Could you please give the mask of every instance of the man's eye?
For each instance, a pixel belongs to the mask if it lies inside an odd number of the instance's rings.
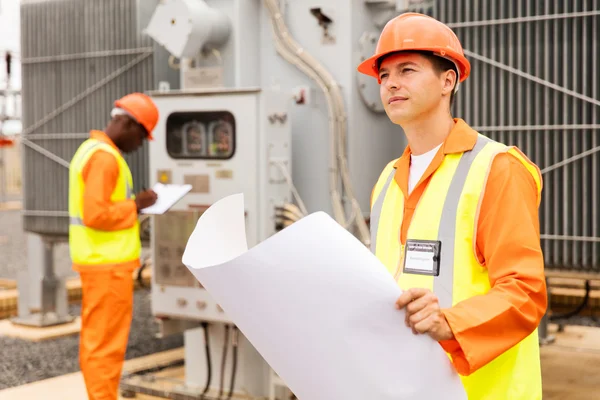
[[[380,79],[382,79],[388,76],[388,75],[387,73],[383,73],[381,74],[380,75]]]
[[[404,73],[414,71],[414,69],[410,68],[405,68],[401,71]]]

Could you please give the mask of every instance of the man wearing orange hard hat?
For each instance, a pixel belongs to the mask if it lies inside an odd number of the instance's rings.
[[[547,297],[539,230],[538,209],[541,200],[542,178],[539,169],[518,149],[491,140],[475,131],[463,119],[451,117],[451,106],[459,84],[469,77],[471,66],[455,33],[443,23],[422,14],[405,13],[389,21],[382,32],[374,55],[359,65],[358,71],[379,80],[381,100],[390,120],[403,128],[408,144],[401,156],[386,165],[374,187],[371,200],[371,244],[373,252],[394,276],[403,292],[395,304],[397,308],[405,311],[405,323],[417,334],[427,334],[439,343],[448,354],[461,378],[469,399],[537,400],[542,398],[541,371],[537,328],[547,308]]]
[[[156,105],[147,95],[134,93],[125,96],[114,103],[110,121],[104,131],[92,130],[89,138],[79,147],[70,164],[69,181],[69,208],[70,220],[69,243],[73,269],[81,275],[82,296],[80,348],[79,360],[89,399],[117,400],[119,383],[128,341],[133,308],[133,271],[140,266],[141,247],[138,218],[139,211],[155,203],[157,196],[151,189],[134,195],[132,174],[122,154],[135,151],[142,145],[144,140],[152,140],[152,132],[157,123],[159,115]]]

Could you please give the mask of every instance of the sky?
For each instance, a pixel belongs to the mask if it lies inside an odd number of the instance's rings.
[[[20,57],[20,0],[0,0],[0,89],[6,89],[6,73],[5,54],[7,50],[10,50],[13,56],[11,72],[11,88],[21,88]],[[6,122],[2,128],[3,133],[8,134],[17,133],[21,128],[20,123],[16,122]],[[12,107],[9,107],[8,112],[12,112]],[[4,100],[0,99],[0,107]]]

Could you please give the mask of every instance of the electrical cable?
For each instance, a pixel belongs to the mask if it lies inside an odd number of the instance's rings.
[[[308,215],[308,212],[303,201],[300,196],[294,184],[291,176],[286,166],[280,161],[275,160],[270,161],[279,168],[287,182],[293,195],[295,196],[299,207],[301,211],[304,215]]]
[[[301,211],[295,204],[287,203],[281,207],[285,210],[291,213],[297,217],[297,219],[301,219],[306,216]]]
[[[230,328],[229,324],[225,324],[225,334],[223,350],[221,365],[220,382],[218,399],[221,399],[224,389],[225,368],[227,356],[227,353],[229,345],[229,334]]]
[[[234,324],[233,329],[232,342],[233,362],[231,376],[230,386],[230,390],[227,399],[231,399],[233,395],[235,384],[235,380],[237,367],[238,355],[238,350],[239,332],[238,328]]]
[[[579,305],[575,309],[564,314],[554,314],[548,317],[551,322],[552,321],[571,318],[577,315],[584,310],[588,303],[590,297],[591,285],[590,280],[585,280],[585,294],[583,299]]]
[[[212,378],[212,367],[209,337],[209,324],[206,322],[202,322],[202,326],[204,330],[205,338],[205,345],[207,365],[207,380],[205,388],[202,394],[203,399],[210,387],[211,382]]]

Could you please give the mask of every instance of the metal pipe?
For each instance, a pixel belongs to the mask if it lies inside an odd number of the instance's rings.
[[[568,235],[573,234],[572,229],[572,225],[570,219],[569,210],[573,205],[571,201],[570,191],[571,173],[570,169],[563,169],[562,172],[562,232]],[[566,86],[569,79],[570,68],[568,68],[569,48],[573,45],[565,40],[567,36],[568,29],[567,20],[563,18],[562,23],[562,31],[563,39],[558,42],[562,44],[562,56],[560,59],[562,62],[559,68],[562,73],[562,78],[561,85]],[[568,125],[569,115],[569,98],[562,96],[562,122]],[[570,255],[572,248],[567,242],[562,242],[562,261],[564,265],[569,265]],[[566,159],[569,155],[570,146],[569,139],[564,131],[562,134],[562,158]]]
[[[340,172],[343,188],[350,200],[352,213],[358,217],[354,218],[362,242],[368,246],[370,241],[370,233],[354,194],[348,170],[346,158],[346,128],[347,118],[344,108],[344,103],[339,86],[331,74],[324,68],[291,37],[284,22],[277,2],[272,0],[264,0],[271,16],[273,31],[276,41],[280,42],[278,49],[283,56],[291,60],[295,56],[306,68],[301,68],[298,62],[292,63],[298,68],[304,70],[312,70],[319,85],[327,89],[323,91],[330,107],[330,117],[334,120],[329,122],[333,124],[332,157],[332,170],[330,174],[332,181],[331,193],[334,212],[337,221],[344,225],[351,223],[352,219],[346,221],[340,195],[337,191],[337,173],[333,173],[334,169]],[[284,55],[287,51],[292,52],[294,56]],[[340,166],[338,170],[336,163]]]
[[[599,178],[599,157],[596,152],[592,157],[592,166],[591,171],[592,175],[591,190],[591,205],[592,236],[596,237],[600,236],[600,221],[598,212],[599,196],[599,188],[598,184]],[[596,97],[600,96],[599,89],[600,84],[598,80],[600,72],[600,67],[598,64],[598,51],[592,51],[591,56],[591,71],[595,71],[591,75],[592,96]],[[592,19],[592,34],[590,39],[591,49],[598,49],[598,36],[600,33],[600,29],[598,25],[598,18]],[[592,248],[592,257],[591,261],[592,265],[596,265],[599,261],[600,245],[596,244]],[[598,108],[592,106],[591,115],[591,121],[594,123],[600,123]],[[600,131],[592,132],[592,147],[594,148],[600,145],[598,138]],[[600,5],[598,0],[594,0],[594,8],[599,8]]]
[[[553,188],[554,228],[554,232],[561,232],[562,228],[562,202],[563,192],[561,176],[560,172],[553,175]],[[553,67],[553,81],[558,83],[560,76],[560,68],[559,59],[562,55],[561,51],[560,42],[562,40],[559,21],[553,20],[553,31],[554,35],[553,42],[554,51],[552,59]],[[562,243],[554,243],[554,262],[562,264]],[[554,94],[553,101],[554,118],[559,119],[560,102],[558,94]],[[553,160],[558,160],[561,156],[561,152],[560,137],[557,137],[554,149],[554,156]],[[555,0],[554,5],[556,10],[562,0]]]

